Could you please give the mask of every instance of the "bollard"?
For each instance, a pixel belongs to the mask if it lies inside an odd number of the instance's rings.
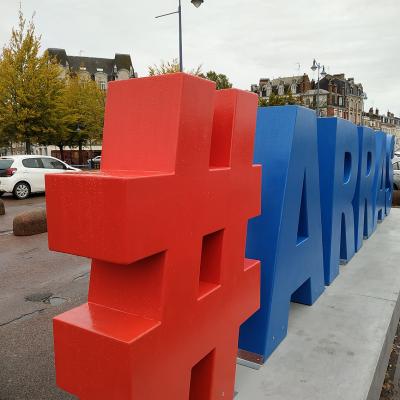
[[[392,206],[395,207],[400,207],[400,190],[395,190],[393,191],[392,200]]]
[[[257,96],[237,90],[216,91],[214,83],[184,74],[172,74],[111,83],[108,90],[101,171],[97,174],[46,175],[46,190],[49,224],[49,247],[54,250],[93,258],[88,303],[54,318],[54,332],[57,385],[82,399],[133,400],[194,400],[233,399],[239,325],[259,308],[259,262],[244,259],[247,220],[260,213],[260,167],[252,165]]]
[[[15,236],[29,236],[43,233],[47,232],[46,209],[38,209],[34,210],[20,214],[14,217],[13,224],[13,232]]]
[[[3,215],[5,215],[5,207],[4,203],[0,198],[0,216]]]

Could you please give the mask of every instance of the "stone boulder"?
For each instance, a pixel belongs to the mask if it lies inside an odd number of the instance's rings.
[[[47,226],[46,209],[37,209],[35,210],[29,211],[18,215],[14,217],[13,224],[13,229],[14,235],[19,236],[28,236],[42,233],[47,232]]]

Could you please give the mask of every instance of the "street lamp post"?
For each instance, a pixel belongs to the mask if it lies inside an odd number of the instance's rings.
[[[180,72],[183,72],[183,54],[182,33],[182,13],[181,0],[179,0],[178,6],[178,10],[173,12],[156,16],[155,18],[159,18],[175,14],[179,14],[179,62]],[[191,0],[191,3],[197,8],[201,6],[204,1],[205,0]]]
[[[368,93],[363,92],[362,95],[362,105],[361,122],[361,126],[365,125],[364,124],[363,122],[364,106],[364,101],[368,99],[367,94]]]
[[[321,64],[317,62],[316,62],[315,58],[313,61],[313,65],[311,66],[311,70],[314,70],[312,71],[318,70],[317,90],[316,112],[318,118],[320,115],[319,101],[320,97],[320,75],[324,78],[327,74],[324,66],[322,66],[322,70],[320,74]]]

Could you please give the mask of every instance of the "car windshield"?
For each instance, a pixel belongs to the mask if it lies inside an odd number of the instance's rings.
[[[0,170],[4,170],[10,168],[13,163],[14,160],[10,159],[0,159]]]

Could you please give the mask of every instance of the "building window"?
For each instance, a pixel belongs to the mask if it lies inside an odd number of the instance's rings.
[[[107,86],[105,81],[99,81],[99,88],[104,91],[106,90]]]
[[[278,90],[278,95],[284,95],[284,87],[283,85],[279,85]]]
[[[292,94],[296,94],[297,90],[297,86],[296,83],[293,83],[291,86],[291,90]]]

